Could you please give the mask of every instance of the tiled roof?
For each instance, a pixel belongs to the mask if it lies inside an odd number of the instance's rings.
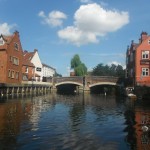
[[[13,38],[14,35],[7,36],[3,35],[1,35],[4,40],[6,43],[10,43]]]
[[[31,63],[31,60],[34,54],[34,52],[32,52],[24,51],[23,54],[23,65],[34,67],[34,65],[35,64]]]
[[[15,35],[16,34],[20,34],[18,33],[20,32],[16,31],[11,35],[5,35],[1,34],[0,37],[2,37],[6,43],[10,43],[13,38]]]
[[[23,65],[26,66],[35,67],[33,63],[32,63],[28,60],[23,59]]]

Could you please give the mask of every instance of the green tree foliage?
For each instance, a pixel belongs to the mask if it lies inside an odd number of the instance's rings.
[[[81,62],[80,58],[78,54],[74,55],[74,56],[71,60],[71,68],[74,69],[80,65],[81,63]]]
[[[94,69],[93,68],[92,75],[99,76],[111,76],[120,77],[124,77],[125,75],[125,71],[121,65],[119,65],[111,64],[111,66],[105,65],[104,65],[102,63],[98,64]]]
[[[78,76],[83,76],[87,74],[87,68],[84,63],[82,63],[78,54],[74,55],[74,56],[71,60],[71,68],[74,69],[75,75]]]
[[[85,76],[83,75],[87,74],[87,68],[84,63],[82,63],[74,69],[76,76]]]

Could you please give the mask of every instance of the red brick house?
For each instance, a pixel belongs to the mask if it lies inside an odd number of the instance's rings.
[[[23,54],[23,59],[22,74],[22,80],[25,81],[30,81],[34,80],[35,74],[35,67],[33,63],[31,63],[31,59],[33,56],[33,54],[31,53],[26,52],[28,51],[24,51]]]
[[[42,80],[40,80],[41,78],[41,74],[39,74],[43,72],[41,72],[42,68],[41,66],[42,66],[41,62],[39,62],[40,60],[38,55],[38,51],[36,49],[32,52],[28,52],[26,49],[23,53],[23,65],[22,70],[23,76],[23,80],[27,80],[32,81],[30,80],[38,81],[38,82]]]
[[[21,44],[20,39],[19,32],[15,31],[13,34],[8,36],[4,35],[1,34],[0,37],[0,83],[17,83],[15,84],[21,83],[22,79],[22,72],[21,74],[22,69],[23,53]]]
[[[127,77],[129,80],[131,85],[134,86],[150,86],[150,37],[146,32],[142,32],[138,43],[134,43],[134,41],[132,41],[130,46],[127,48],[126,57],[126,69]]]

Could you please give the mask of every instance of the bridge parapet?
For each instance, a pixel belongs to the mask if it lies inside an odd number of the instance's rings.
[[[117,83],[117,82],[119,78],[118,77],[108,76],[86,76],[87,85],[88,84],[94,84],[100,82],[108,82]]]
[[[57,84],[63,82],[76,82],[82,84],[83,84],[83,77],[79,76],[74,76],[76,77],[54,77],[53,80],[53,84]]]

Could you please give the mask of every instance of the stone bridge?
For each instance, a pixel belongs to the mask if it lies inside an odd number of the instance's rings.
[[[90,90],[90,88],[101,85],[107,85],[120,86],[119,81],[118,83],[119,79],[118,77],[106,76],[83,76],[85,77],[81,76],[76,76],[72,77],[56,77],[52,78],[52,83],[53,87],[57,88],[57,87],[65,85],[72,85],[79,86],[85,90]]]

